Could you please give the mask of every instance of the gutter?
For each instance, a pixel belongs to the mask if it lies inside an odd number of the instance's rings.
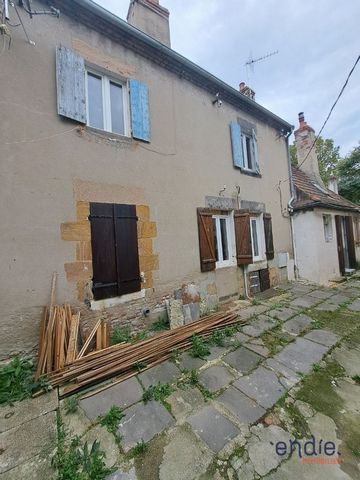
[[[260,116],[266,117],[278,126],[284,133],[291,132],[293,127],[287,122],[247,97],[234,88],[189,60],[180,54],[136,28],[130,25],[119,17],[105,9],[91,0],[72,0],[69,10],[65,9],[65,14],[72,16],[78,20],[76,16],[76,5],[86,10],[112,25],[117,29],[121,30],[128,35],[133,38],[140,41],[147,46],[160,52],[170,60],[180,64],[193,73],[200,76],[205,81],[213,84],[215,93],[218,91],[225,93],[239,101],[239,108],[242,105],[249,110],[256,116],[256,112]],[[66,6],[65,0],[54,0],[54,2],[60,8]],[[48,0],[39,0],[46,4]],[[146,54],[141,54],[146,57]],[[94,24],[92,28],[96,27]]]

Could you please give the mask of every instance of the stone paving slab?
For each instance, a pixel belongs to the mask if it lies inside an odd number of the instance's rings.
[[[312,297],[305,295],[307,296],[302,296],[297,298],[290,302],[290,306],[300,307],[305,308],[310,308],[314,306],[319,303],[320,303],[321,300],[317,298]]]
[[[265,408],[271,408],[287,390],[280,384],[275,373],[261,366],[247,376],[242,377],[234,382],[233,385],[235,387],[252,399],[256,401],[259,405]]]
[[[206,363],[206,360],[195,357],[193,357],[190,353],[186,352],[181,355],[179,360],[180,366],[183,369],[191,370],[200,368],[202,366]]]
[[[294,335],[298,335],[302,332],[312,323],[312,319],[308,316],[303,314],[300,314],[285,322],[282,327],[282,330],[289,333]]]
[[[224,340],[224,346],[227,347],[231,347],[237,344],[242,344],[249,340],[251,338],[248,336],[241,332],[237,332],[234,336],[230,337],[226,337]]]
[[[334,295],[327,300],[327,303],[330,303],[338,306],[344,303],[345,303],[349,302],[349,298],[347,296],[339,294],[335,294],[337,295]]]
[[[308,373],[311,369],[313,364],[319,362],[327,351],[327,347],[318,344],[300,337],[299,337],[293,342],[285,346],[283,350],[276,355],[275,354],[274,360],[278,361],[296,372]]]
[[[228,385],[234,378],[234,377],[225,366],[221,366],[215,365],[204,370],[200,373],[199,378],[200,382],[211,392],[213,393]]]
[[[33,399],[32,398],[26,399],[21,402],[16,402],[12,405],[1,406],[0,411],[0,433],[20,425],[30,420],[50,412],[55,411],[58,405],[57,390],[52,391]]]
[[[313,330],[308,333],[304,336],[304,338],[318,343],[328,347],[330,347],[334,345],[340,340],[340,336],[337,335],[330,331],[326,330],[322,330],[318,329],[319,330]]]
[[[145,389],[149,388],[152,385],[156,385],[160,382],[161,383],[171,383],[175,382],[177,378],[181,375],[180,371],[173,362],[166,361],[138,375],[138,377]]]
[[[237,418],[237,420],[243,424],[248,425],[254,423],[266,413],[266,410],[260,406],[254,401],[242,393],[236,388],[231,386],[226,390],[218,397],[217,397],[216,401],[220,403],[230,412]]]
[[[274,328],[275,324],[276,326],[276,321],[266,315],[260,315],[253,321],[250,324],[243,327],[242,330],[244,334],[254,337],[258,337],[264,332],[270,329]]]
[[[115,472],[106,478],[106,480],[137,480],[137,479],[134,467],[130,471],[125,473],[126,472],[119,471],[121,470]]]
[[[284,308],[279,308],[272,310],[266,313],[271,317],[277,319],[281,321],[285,321],[294,316],[299,312],[295,309],[294,309],[287,307],[282,307]]]
[[[248,319],[254,316],[260,315],[261,314],[265,312],[269,307],[264,305],[253,305],[255,306],[250,306],[239,310],[237,313],[242,319]]]
[[[0,465],[0,474],[20,465],[30,459],[39,454],[47,455],[55,448],[56,436],[56,417],[55,412],[50,412],[45,415],[35,418],[10,430],[8,430],[0,434],[0,446],[1,450]]]
[[[49,456],[45,457],[41,455],[36,455],[38,456],[33,457],[28,461],[17,466],[16,467],[1,474],[1,480],[41,480],[50,479],[54,478],[54,470],[51,465],[51,462]]]
[[[360,300],[356,300],[349,305],[347,307],[349,310],[357,312],[360,312]]]
[[[191,414],[194,410],[199,408],[204,405],[204,398],[200,391],[196,388],[186,388],[184,389],[178,389],[174,392],[166,399],[167,403],[171,406],[171,411],[173,416],[178,420],[182,420]]]
[[[98,416],[106,414],[114,405],[124,409],[141,400],[143,394],[143,390],[135,377],[133,377],[90,397],[84,399],[79,402],[80,407],[83,409],[87,417],[91,420],[96,420]]]
[[[269,352],[268,348],[263,345],[261,345],[253,343],[249,343],[245,344],[246,347],[247,348],[252,351],[265,358],[269,356],[270,354],[270,350]]]
[[[208,445],[210,449],[217,453],[232,439],[240,434],[240,430],[229,420],[220,413],[212,406],[205,407],[194,415],[188,418],[188,422],[191,426],[194,432],[199,435],[202,440]]]
[[[206,358],[207,361],[214,360],[219,358],[225,355],[229,350],[229,348],[220,346],[214,346],[210,348],[210,353]]]
[[[323,311],[328,311],[333,312],[337,310],[338,309],[338,305],[326,302],[325,302],[315,307],[316,310]]]
[[[279,377],[279,381],[284,387],[289,389],[293,386],[300,381],[300,377],[292,370],[286,366],[270,357],[265,363],[264,366],[270,368],[276,372]]]
[[[244,347],[241,347],[236,350],[226,355],[222,360],[231,366],[239,372],[246,373],[252,369],[261,361],[262,357],[255,353],[249,350]]]
[[[163,405],[155,401],[151,401],[146,404],[141,403],[134,405],[125,411],[125,416],[120,422],[118,430],[118,434],[121,439],[121,443],[124,450],[126,452],[135,446],[140,441],[149,442],[154,436],[174,424],[173,418]]]
[[[340,292],[341,294],[349,297],[350,298],[359,297],[360,295],[360,290],[355,288],[343,288],[345,289],[341,289]]]
[[[302,285],[297,283],[295,284],[294,284],[290,290],[293,294],[297,295],[301,295],[306,294],[316,289],[316,287],[311,285]]]
[[[336,292],[335,290],[315,290],[313,291],[308,293],[309,296],[320,299],[327,299],[337,293]]]

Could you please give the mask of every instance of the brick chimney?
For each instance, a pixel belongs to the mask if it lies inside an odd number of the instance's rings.
[[[131,0],[128,12],[127,19],[128,23],[167,46],[170,47],[169,11],[159,4],[159,0]]]
[[[332,191],[337,194],[338,194],[338,184],[337,177],[335,176],[331,176],[329,180],[328,189]]]
[[[324,188],[324,185],[320,175],[317,155],[315,145],[309,154],[309,151],[315,139],[315,132],[313,128],[306,123],[304,113],[300,111],[299,116],[299,128],[294,131],[295,139],[295,144],[297,153],[298,163],[301,170],[305,173],[315,182]]]
[[[250,87],[245,84],[245,82],[241,82],[239,85],[239,89],[240,93],[252,99],[253,100],[255,100],[255,91],[253,91]]]

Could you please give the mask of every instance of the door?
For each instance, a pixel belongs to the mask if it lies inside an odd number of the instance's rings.
[[[355,245],[354,238],[352,220],[352,216],[344,216],[336,215],[335,218],[337,241],[337,246],[339,263],[339,267],[341,275],[343,275],[348,271],[356,267]]]

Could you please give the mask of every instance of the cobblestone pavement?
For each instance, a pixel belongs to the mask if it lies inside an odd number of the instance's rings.
[[[347,423],[360,426],[360,280],[355,277],[332,288],[320,288],[314,285],[294,283],[277,288],[272,298],[259,301],[239,311],[240,317],[249,319],[247,325],[220,346],[212,347],[208,358],[200,359],[185,353],[175,360],[166,362],[99,393],[81,400],[77,413],[66,415],[54,392],[45,396],[0,409],[0,479],[50,479],[53,474],[49,460],[56,446],[55,411],[60,412],[69,436],[78,435],[89,442],[98,439],[106,455],[106,462],[116,470],[109,479],[159,480],[284,479],[293,478],[360,479],[360,447],[354,447],[359,436],[351,437],[346,428]],[[322,379],[329,375],[328,389],[339,409],[332,415],[331,404],[324,399],[324,406],[315,398],[311,403],[311,389],[305,390],[312,377]],[[305,441],[317,442],[319,438],[335,444],[336,455],[298,455]],[[98,423],[98,416],[106,413],[114,405],[120,407],[124,415],[114,436]],[[172,384],[174,392],[162,401],[142,402],[143,393],[150,385]],[[144,441],[147,445],[146,452],[134,456],[132,448]],[[194,369],[198,372],[190,385],[188,372]],[[332,377],[326,368],[337,366],[337,374]],[[296,440],[300,443],[291,450],[289,442]],[[330,457],[333,464],[324,464]],[[236,301],[231,309],[238,310]],[[314,447],[308,443],[308,453]],[[315,458],[320,459],[317,463],[310,463]],[[334,457],[342,461],[335,464]]]

